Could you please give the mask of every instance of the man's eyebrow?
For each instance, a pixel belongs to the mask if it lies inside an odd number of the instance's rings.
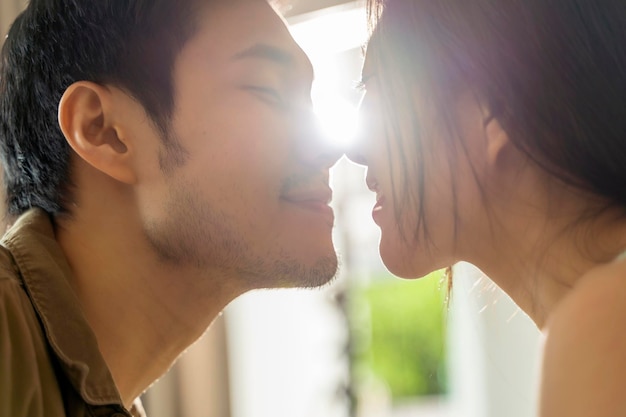
[[[234,61],[246,59],[262,59],[271,61],[285,67],[293,65],[294,61],[294,58],[291,54],[284,50],[270,45],[258,43],[234,55],[232,59]]]

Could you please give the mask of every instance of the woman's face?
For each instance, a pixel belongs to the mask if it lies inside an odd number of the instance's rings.
[[[362,75],[366,90],[361,106],[362,136],[357,151],[348,155],[355,161],[368,167],[366,180],[369,188],[377,194],[377,201],[372,213],[373,219],[381,229],[380,254],[387,268],[397,276],[408,278],[421,277],[430,272],[450,265],[458,260],[460,244],[468,222],[478,208],[476,194],[476,163],[468,164],[472,152],[463,139],[480,132],[475,121],[480,119],[479,115],[469,113],[462,103],[452,111],[457,117],[457,137],[440,122],[434,105],[426,93],[401,81],[396,68],[387,66],[374,57],[374,48],[385,46],[378,44],[369,47]]]

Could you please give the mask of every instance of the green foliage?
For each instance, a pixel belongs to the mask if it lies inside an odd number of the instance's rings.
[[[444,394],[446,390],[445,377],[445,340],[446,286],[441,284],[442,273],[438,272],[418,280],[402,280],[389,276],[380,277],[367,286],[353,289],[351,300],[351,310],[353,321],[354,348],[353,354],[356,383],[361,379],[374,377],[387,385],[394,400],[417,396]]]

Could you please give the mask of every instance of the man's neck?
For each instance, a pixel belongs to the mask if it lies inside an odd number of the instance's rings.
[[[139,224],[132,216],[109,216],[102,214],[90,218],[78,212],[70,220],[57,223],[56,235],[73,272],[70,283],[76,292],[88,321],[96,335],[101,352],[109,367],[125,405],[129,406],[148,386],[165,373],[181,353],[202,335],[222,309],[242,291],[227,285],[233,281],[218,271],[202,271],[170,265],[159,260],[146,242]]]

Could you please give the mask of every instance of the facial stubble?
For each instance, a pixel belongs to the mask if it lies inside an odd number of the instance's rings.
[[[262,253],[255,251],[250,241],[237,226],[236,218],[224,211],[201,200],[197,191],[200,186],[178,181],[170,181],[170,192],[161,219],[151,219],[145,222],[144,231],[146,237],[161,262],[184,270],[189,269],[219,274],[219,280],[225,276],[239,281],[240,286],[246,290],[261,288],[289,288],[293,287],[314,288],[325,285],[336,275],[338,261],[334,251],[320,256],[312,264],[308,264],[292,255],[279,246],[279,242],[267,241],[265,248],[271,249]]]

